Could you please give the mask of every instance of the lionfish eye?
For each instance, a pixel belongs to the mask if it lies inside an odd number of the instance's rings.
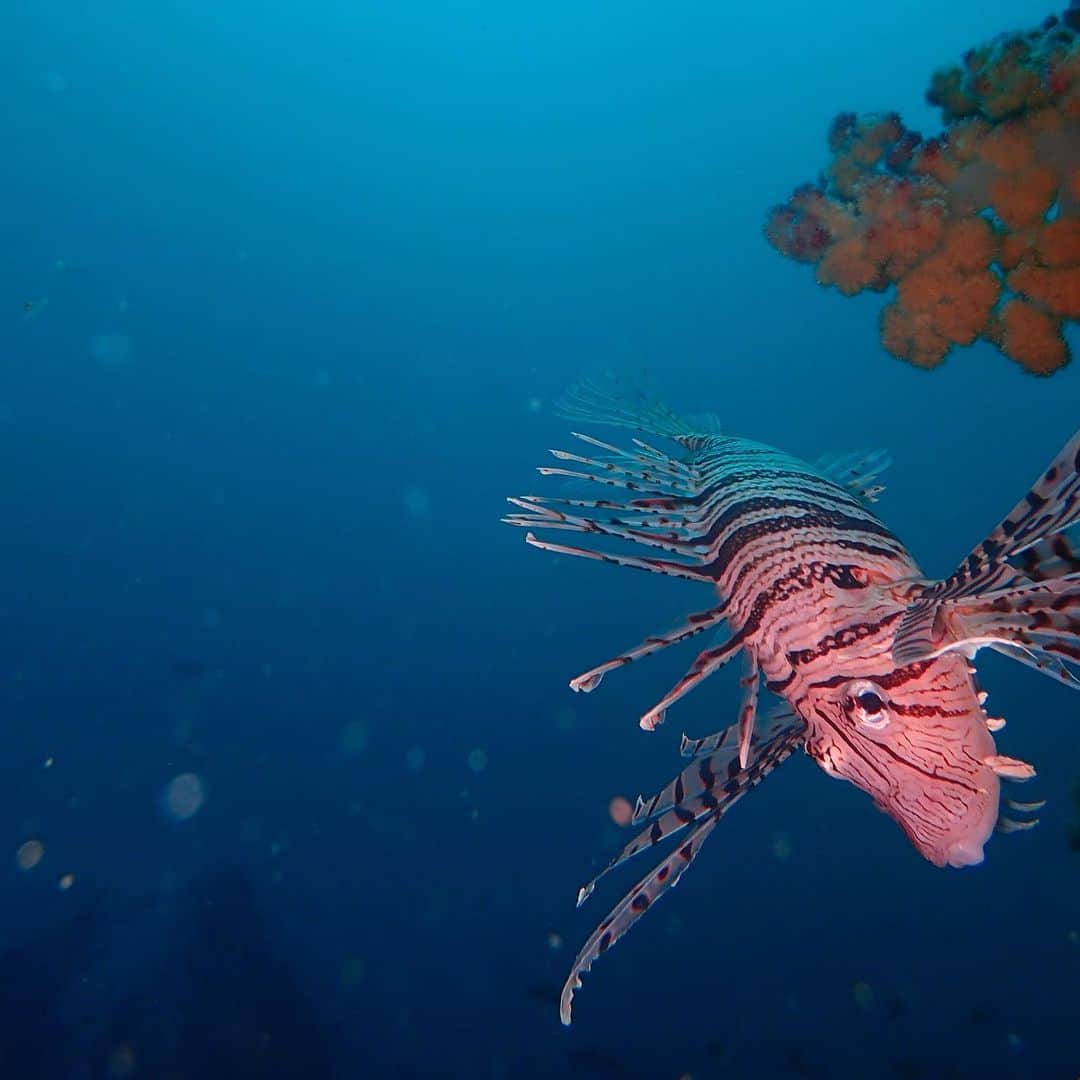
[[[884,707],[884,703],[880,697],[872,691],[865,691],[856,696],[856,700],[858,704],[867,714],[872,715],[880,712]]]

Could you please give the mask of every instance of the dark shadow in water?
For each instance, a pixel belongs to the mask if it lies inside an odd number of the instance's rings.
[[[227,869],[195,881],[169,904],[170,917],[162,918],[157,900],[133,904],[119,913],[107,910],[97,897],[86,902],[76,913],[0,956],[0,1079],[61,1080],[152,1077],[156,1080],[274,1080],[299,1077],[320,1080],[333,1078],[331,1040],[286,966],[276,955],[260,917],[251,884],[239,870]],[[93,995],[93,987],[107,985],[108,977],[85,980],[88,970],[108,968],[111,948],[122,947],[127,933],[140,922],[160,948],[131,991],[116,1001]]]
[[[73,984],[91,965],[101,943],[102,907],[97,896],[83,902],[74,914],[57,925],[47,927],[25,941],[0,954],[0,1076],[33,1080],[65,1076],[78,1061],[80,1044],[85,1034],[60,1008]]]
[[[1080,853],[1080,775],[1074,782],[1072,792],[1075,809],[1075,821],[1066,827],[1067,837],[1071,850]]]
[[[333,1076],[329,1041],[307,999],[273,949],[259,915],[252,886],[240,870],[228,869],[196,881],[177,899],[178,923],[162,968],[115,1010],[106,1041],[96,1056],[94,1075],[111,1075],[129,1054],[134,1066],[130,1075],[172,1080],[227,1077],[233,1080],[271,1080],[300,1077],[322,1080]]]

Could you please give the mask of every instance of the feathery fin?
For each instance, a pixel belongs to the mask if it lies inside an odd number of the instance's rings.
[[[901,666],[957,649],[970,653],[986,644],[1018,658],[1069,685],[1080,686],[1080,680],[1068,665],[1080,662],[1080,574],[1075,555],[1063,534],[1080,520],[1080,431],[1076,433],[1010,514],[979,544],[950,576],[925,588],[909,607],[893,641],[893,659]]]
[[[712,758],[698,759],[649,803],[646,815],[635,814],[635,819],[664,811],[663,816],[632,840],[601,874],[578,892],[578,906],[590,895],[600,877],[635,854],[690,825],[690,836],[635,885],[594,931],[577,956],[560,998],[560,1016],[563,1024],[570,1025],[573,995],[581,985],[581,976],[590,970],[592,963],[629,930],[660,896],[674,885],[697,854],[708,835],[730,807],[788,757],[801,744],[805,729],[803,721],[787,710],[777,711],[752,741],[747,768],[738,767],[738,745],[734,739]],[[639,810],[645,802],[639,798]]]

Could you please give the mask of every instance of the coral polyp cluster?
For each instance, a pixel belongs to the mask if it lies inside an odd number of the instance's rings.
[[[926,97],[941,110],[945,130],[929,140],[907,129],[897,113],[859,117],[847,112],[834,119],[827,137],[832,157],[818,184],[805,185],[769,214],[766,238],[785,256],[815,265],[816,280],[847,295],[895,288],[895,296],[881,314],[881,337],[886,350],[919,366],[932,367],[942,362],[952,347],[985,338],[1030,372],[1046,376],[1069,361],[1063,323],[1080,319],[1080,11],[1072,10],[1030,32],[1005,35],[966,54],[962,64],[936,73]]]

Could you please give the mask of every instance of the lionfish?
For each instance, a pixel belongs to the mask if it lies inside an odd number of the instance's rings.
[[[734,724],[710,736],[681,741],[681,754],[692,761],[654,798],[638,799],[631,822],[652,821],[578,894],[579,907],[607,871],[681,830],[689,830],[682,843],[631,889],[582,946],[560,996],[560,1017],[566,1025],[582,975],[680,878],[730,807],[800,747],[829,775],[851,781],[899,824],[919,852],[937,867],[978,864],[991,832],[1030,828],[1041,802],[1006,802],[1019,819],[1000,814],[1000,779],[1022,781],[1034,775],[1033,766],[998,753],[992,735],[1005,721],[989,717],[970,662],[980,647],[992,648],[1076,689],[1080,685],[1080,558],[1063,533],[1080,518],[1080,435],[1078,431],[1010,514],[943,580],[926,579],[905,547],[871,510],[888,457],[881,451],[834,456],[811,465],[769,446],[723,434],[715,422],[691,423],[657,400],[584,383],[563,403],[562,415],[669,440],[680,449],[669,454],[637,436],[628,450],[576,432],[590,452],[551,451],[560,464],[538,472],[607,486],[612,498],[583,499],[577,491],[509,499],[519,510],[503,520],[527,528],[526,541],[534,547],[701,583],[714,589],[717,602],[667,633],[656,635],[571,680],[574,691],[592,692],[609,671],[727,624],[726,640],[713,639],[674,687],[639,719],[642,729],[656,729],[671,706],[737,654],[743,655],[742,700]],[[538,539],[533,530],[559,530],[632,543],[655,556],[570,546]],[[758,719],[759,684],[784,702]]]

